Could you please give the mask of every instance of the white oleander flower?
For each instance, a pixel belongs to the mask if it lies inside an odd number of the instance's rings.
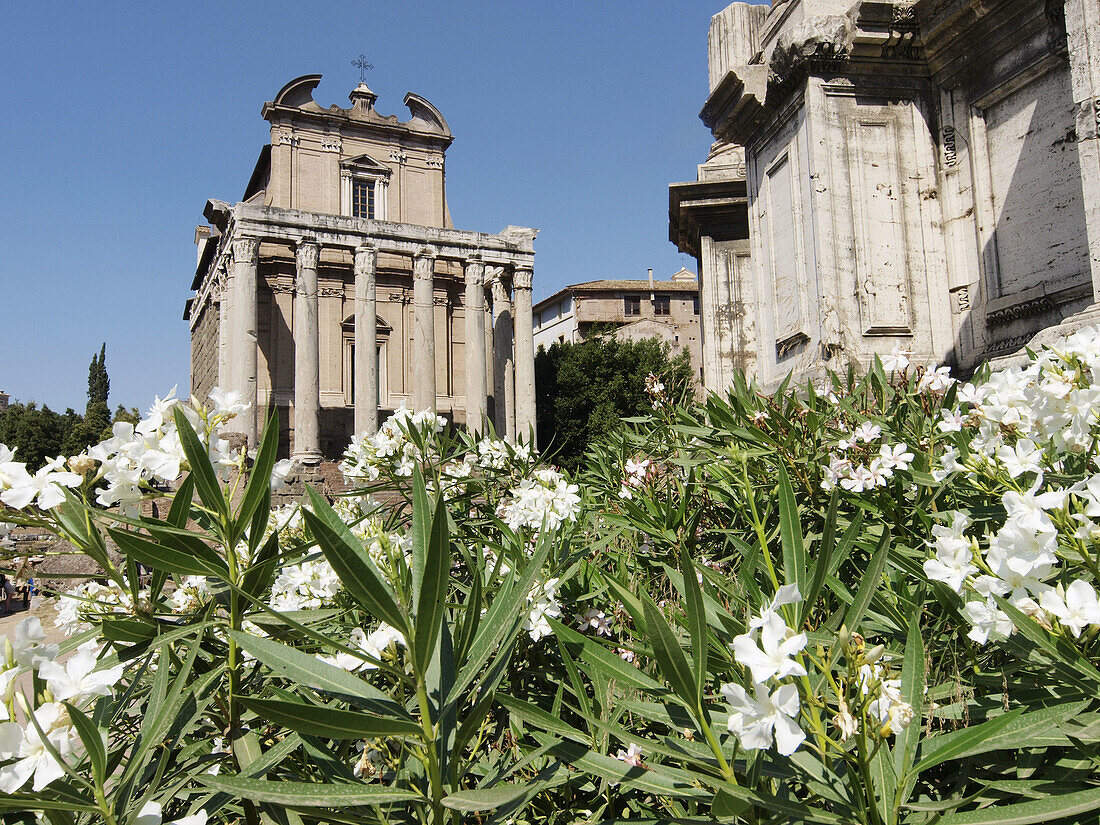
[[[44,662],[39,668],[39,676],[44,679],[54,699],[59,702],[68,701],[79,703],[91,696],[111,696],[113,686],[121,679],[126,665],[120,664],[101,670],[95,670],[98,663],[98,649],[95,640],[83,644],[78,648],[77,652],[68,658],[63,665],[55,661]]]
[[[794,634],[778,614],[772,612],[760,630],[760,646],[755,642],[754,633],[740,635],[733,640],[732,645],[735,660],[740,664],[749,668],[754,682],[763,683],[773,676],[780,679],[790,676],[806,676],[806,669],[792,658],[802,651],[807,643],[806,633]]]
[[[1086,581],[1077,579],[1064,589],[1060,587],[1043,592],[1040,597],[1041,608],[1056,617],[1063,626],[1069,629],[1078,638],[1085,627],[1091,625],[1100,625],[1100,601],[1094,588]]]
[[[635,743],[631,743],[626,750],[621,749],[615,754],[614,758],[634,767],[638,767],[642,766],[642,748]]]
[[[11,640],[14,658],[20,667],[32,667],[36,669],[40,668],[42,664],[53,661],[59,653],[59,646],[55,644],[44,644],[46,635],[39,619],[32,616],[24,619],[17,624]]]
[[[581,629],[591,629],[596,631],[597,635],[602,635],[610,637],[612,633],[609,619],[604,612],[596,608],[589,608],[585,613],[577,615],[576,618]]]
[[[734,711],[729,717],[728,728],[746,750],[767,750],[774,743],[779,754],[786,756],[794,753],[805,739],[805,734],[796,722],[801,708],[797,687],[792,684],[783,685],[770,694],[766,684],[755,684],[754,696],[750,697],[742,686],[737,684],[726,684],[721,687],[721,692]]]
[[[1001,640],[1006,639],[1013,633],[1015,628],[1007,614],[1001,610],[992,599],[985,601],[972,601],[965,604],[962,613],[973,626],[967,636],[980,645],[984,645],[990,640]]]
[[[37,726],[28,723],[25,728],[14,722],[7,722],[0,725],[0,759],[14,758],[18,760],[0,770],[0,791],[9,794],[17,792],[33,776],[32,791],[39,792],[64,775],[64,769],[44,743],[38,727],[63,760],[72,753],[74,733],[64,707],[56,701],[40,705],[33,713]]]

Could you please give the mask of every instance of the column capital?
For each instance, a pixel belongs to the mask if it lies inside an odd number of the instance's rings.
[[[374,274],[378,251],[377,247],[367,244],[356,247],[354,255],[354,271],[356,277],[372,275]]]
[[[436,248],[429,246],[425,246],[418,250],[414,257],[414,280],[423,281],[431,281],[434,277],[434,266],[436,258]]]
[[[533,273],[532,269],[523,267],[516,267],[513,273],[513,285],[515,289],[523,289],[530,290],[532,286]]]
[[[319,258],[320,244],[315,241],[309,239],[305,239],[298,242],[296,249],[296,261],[299,268],[313,269],[317,267]]]
[[[465,261],[464,270],[465,283],[468,285],[481,286],[484,280],[485,267],[479,256],[472,256]]]
[[[259,239],[254,237],[246,236],[240,236],[232,239],[232,250],[234,262],[243,262],[252,263],[256,260],[258,253]]]

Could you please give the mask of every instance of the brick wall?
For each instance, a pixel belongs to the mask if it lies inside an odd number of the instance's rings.
[[[210,391],[218,383],[219,349],[218,309],[216,304],[205,303],[197,323],[192,331],[191,362],[191,392],[200,399],[206,399]]]

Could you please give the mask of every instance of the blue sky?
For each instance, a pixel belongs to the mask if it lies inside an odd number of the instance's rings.
[[[681,266],[696,267],[667,241],[667,184],[693,178],[711,143],[697,115],[707,95],[706,38],[710,16],[722,9],[722,0],[572,2],[367,0],[360,2],[16,3],[6,9],[0,51],[6,113],[0,131],[0,388],[16,398],[83,410],[89,360],[106,340],[113,404],[144,407],[175,384],[187,391],[189,340],[182,310],[196,261],[192,235],[207,197],[237,201],[269,132],[259,110],[289,79],[312,72],[325,75],[314,97],[323,105],[344,104],[359,75],[350,62],[362,51],[375,66],[367,81],[379,95],[378,110],[408,116],[401,103],[406,91],[416,91],[441,109],[457,138],[448,153],[448,198],[456,228],[495,232],[512,223],[541,229],[536,245],[535,300],[569,283],[606,277],[644,277],[647,266],[665,278]]]

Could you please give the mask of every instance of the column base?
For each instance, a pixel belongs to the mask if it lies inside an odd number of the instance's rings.
[[[295,452],[291,454],[291,459],[295,465],[308,466],[317,466],[323,461],[323,454],[319,451],[304,451],[300,452]]]

